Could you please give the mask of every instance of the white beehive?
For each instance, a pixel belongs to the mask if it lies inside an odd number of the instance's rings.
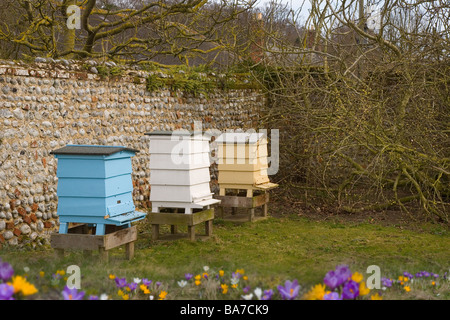
[[[150,136],[150,181],[151,189],[150,200],[152,203],[152,212],[158,212],[162,208],[184,208],[186,213],[192,213],[192,209],[201,209],[220,202],[220,200],[213,199],[210,187],[210,152],[208,139],[200,135],[193,134],[188,131],[181,131],[154,132],[145,134]]]

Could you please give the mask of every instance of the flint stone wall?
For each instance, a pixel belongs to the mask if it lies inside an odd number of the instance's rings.
[[[77,62],[64,60],[64,63],[38,59],[32,64],[0,60],[0,245],[29,245],[34,246],[48,243],[50,233],[56,231],[59,225],[57,213],[57,160],[49,152],[68,144],[121,145],[141,150],[132,160],[133,170],[134,201],[137,207],[150,208],[149,196],[150,192],[148,163],[149,155],[148,137],[144,133],[156,130],[174,130],[182,128],[192,130],[194,120],[202,121],[203,129],[241,129],[257,128],[258,112],[265,102],[264,96],[257,90],[248,89],[223,91],[217,90],[207,96],[197,97],[167,90],[152,93],[146,90],[147,71],[125,70],[120,77],[103,78],[96,73],[95,64],[88,72]],[[213,193],[217,177],[217,170],[212,168],[211,173]]]

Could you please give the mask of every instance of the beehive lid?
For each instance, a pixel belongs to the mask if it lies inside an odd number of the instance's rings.
[[[157,138],[162,137],[160,138],[165,139],[165,137],[179,136],[184,137],[191,137],[195,140],[210,140],[211,137],[206,133],[206,134],[202,132],[185,130],[179,129],[181,130],[169,131],[156,131],[145,133],[145,135],[152,136]]]
[[[261,139],[265,137],[265,133],[247,133],[243,132],[241,133],[231,132],[233,133],[227,132],[229,133],[224,133],[217,138],[216,142],[220,144],[254,144],[261,140]]]
[[[145,133],[145,135],[153,136],[151,135],[158,136],[166,136],[177,135],[186,136],[190,136],[194,134],[195,133],[187,130],[177,130],[175,131],[156,131]]]
[[[124,151],[134,152],[135,153],[140,151],[138,150],[121,146],[108,146],[86,145],[68,145],[64,147],[50,152],[50,154],[67,155],[90,155],[94,156],[103,155],[108,156],[119,152]]]

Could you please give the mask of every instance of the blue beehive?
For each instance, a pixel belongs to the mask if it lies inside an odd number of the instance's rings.
[[[132,197],[133,188],[131,175],[132,171],[131,158],[139,151],[121,146],[69,145],[51,152],[58,160],[57,176],[58,180],[57,194],[58,198],[58,207],[57,211],[60,223],[59,233],[68,233],[68,222],[78,223],[96,224],[96,235],[105,235],[105,225],[130,226],[131,222],[143,219],[147,214],[136,211]]]

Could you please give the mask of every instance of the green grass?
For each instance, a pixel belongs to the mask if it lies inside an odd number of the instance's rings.
[[[140,232],[136,246],[134,259],[130,261],[124,259],[124,249],[118,248],[112,250],[109,263],[101,263],[96,252],[88,259],[80,252],[71,252],[63,258],[57,258],[52,249],[48,248],[35,251],[28,251],[9,248],[2,251],[0,256],[3,260],[11,263],[16,270],[22,270],[24,266],[31,269],[30,273],[42,271],[49,275],[72,264],[80,265],[83,288],[94,288],[96,293],[111,290],[111,281],[106,279],[110,273],[130,280],[134,277],[154,279],[169,283],[176,288],[176,281],[182,279],[187,272],[198,274],[205,265],[215,270],[222,269],[230,273],[243,267],[253,286],[259,285],[264,288],[274,288],[288,279],[298,279],[304,290],[308,290],[312,285],[321,283],[325,274],[339,264],[348,264],[352,271],[358,271],[367,277],[366,270],[369,265],[378,265],[381,269],[381,276],[396,278],[405,271],[413,273],[424,270],[442,275],[449,267],[450,256],[448,231],[438,227],[422,232],[366,223],[318,222],[295,216],[289,216],[281,218],[271,218],[253,223],[237,225],[215,219],[213,237],[205,242],[200,240],[193,242],[183,239],[172,241],[151,241],[151,229],[143,223],[139,225]],[[412,290],[409,297],[433,298],[433,291],[421,290],[420,296],[415,296]],[[439,292],[439,299],[450,298],[449,292]]]

